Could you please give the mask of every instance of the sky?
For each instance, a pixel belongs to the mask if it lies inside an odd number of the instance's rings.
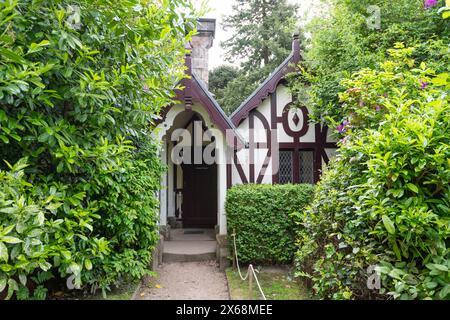
[[[224,60],[224,51],[220,46],[220,42],[226,40],[232,36],[232,31],[230,30],[224,31],[222,24],[222,18],[224,15],[228,15],[232,13],[232,7],[235,1],[233,0],[208,0],[208,7],[212,9],[203,17],[208,18],[212,18],[216,19],[216,33],[213,45],[209,52],[209,69],[211,70],[220,65],[229,63]],[[288,0],[292,3],[298,3],[300,6],[299,15],[306,18],[306,20],[312,17],[320,11],[317,6],[318,0]],[[202,1],[202,0],[195,0],[194,3],[199,7]]]

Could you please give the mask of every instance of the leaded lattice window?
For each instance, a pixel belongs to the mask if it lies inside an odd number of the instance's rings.
[[[300,179],[299,183],[308,183],[313,184],[314,182],[314,152],[310,150],[300,150],[299,153],[299,179]]]
[[[279,183],[283,184],[292,183],[293,181],[293,152],[291,151],[284,151],[280,150],[279,153]]]

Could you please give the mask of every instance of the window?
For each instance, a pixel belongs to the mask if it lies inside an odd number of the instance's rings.
[[[283,184],[292,183],[293,181],[293,152],[291,151],[280,150],[279,153],[279,183]]]
[[[299,163],[300,161],[299,169],[299,173],[300,183],[308,183],[313,184],[314,182],[314,152],[310,150],[300,150],[299,153]]]
[[[310,150],[299,150],[298,154],[294,154],[294,150],[279,150],[279,184],[296,183],[307,183],[314,184],[314,151]]]

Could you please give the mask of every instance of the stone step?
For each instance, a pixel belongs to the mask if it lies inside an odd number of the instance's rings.
[[[163,263],[172,262],[188,262],[201,261],[216,260],[216,255],[217,245],[216,241],[198,241],[193,240],[189,241],[165,241],[164,244],[163,255],[162,259]]]
[[[170,229],[169,234],[170,234],[169,239],[169,240],[178,241],[211,241],[209,240],[215,241],[216,237],[214,229],[197,229],[191,228],[189,229]]]

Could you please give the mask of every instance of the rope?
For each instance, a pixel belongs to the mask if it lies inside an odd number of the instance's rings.
[[[247,280],[248,277],[250,273],[250,271],[252,272],[259,290],[264,300],[267,300],[265,295],[261,287],[256,274],[257,271],[254,268],[252,264],[250,264],[247,270],[246,276],[242,276],[241,270],[240,269],[238,257],[237,253],[236,240],[236,235],[234,232],[232,235],[233,239],[234,249],[234,255],[236,260],[236,264],[240,278],[244,281]]]

